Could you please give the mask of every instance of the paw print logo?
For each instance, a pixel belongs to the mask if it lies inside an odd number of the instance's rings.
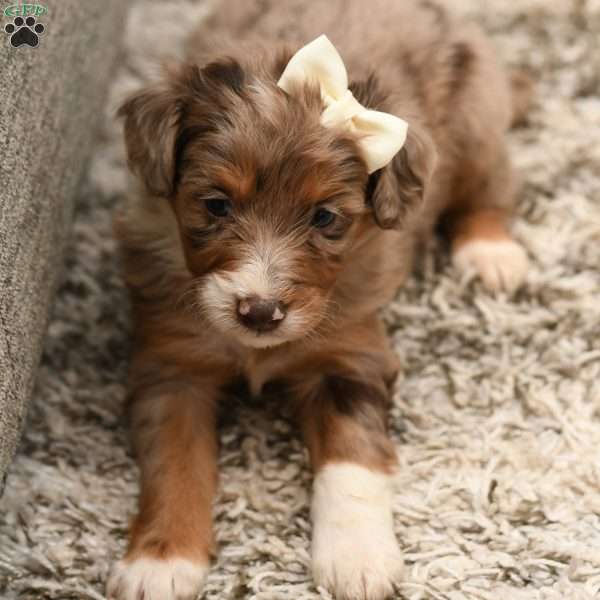
[[[13,47],[17,48],[23,45],[27,45],[33,48],[37,47],[39,43],[39,37],[45,30],[45,26],[40,23],[36,23],[35,17],[29,16],[25,19],[19,16],[13,18],[13,23],[6,24],[4,29],[6,33],[10,35],[10,42]]]

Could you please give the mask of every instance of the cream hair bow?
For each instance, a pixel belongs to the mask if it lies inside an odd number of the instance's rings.
[[[405,143],[408,125],[404,120],[387,113],[367,109],[356,100],[348,88],[348,78],[345,66],[338,52],[326,35],[322,35],[302,48],[291,58],[278,82],[278,86],[291,95],[297,84],[309,81],[315,81],[319,83],[325,108],[321,116],[321,123],[327,127],[344,126],[357,135],[357,139],[370,174],[388,164]]]

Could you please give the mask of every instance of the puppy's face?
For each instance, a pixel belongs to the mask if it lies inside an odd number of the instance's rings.
[[[308,111],[303,122],[287,107],[285,98],[279,99],[279,107],[272,107],[269,120],[250,114],[246,107],[233,116],[234,128],[226,127],[190,142],[183,155],[183,166],[174,204],[189,269],[196,278],[199,304],[213,323],[245,344],[257,347],[273,345],[301,337],[312,331],[329,313],[329,299],[348,250],[361,230],[362,218],[366,210],[364,199],[366,172],[351,142],[324,135],[316,125],[311,132],[311,115]],[[281,96],[274,90],[256,90],[247,96],[271,94]]]
[[[176,214],[186,263],[194,281],[197,309],[223,332],[252,347],[269,347],[309,335],[325,320],[334,318],[335,307],[331,301],[340,270],[348,267],[348,257],[359,239],[377,226],[372,217],[372,205],[367,203],[368,175],[354,140],[346,132],[329,130],[319,123],[323,108],[318,90],[304,87],[292,99],[276,86],[274,76],[251,77],[234,60],[211,64],[201,71],[191,66],[172,76],[164,87],[146,90],[130,100],[121,111],[126,117],[126,136],[131,166],[140,174],[151,194],[168,198]]]

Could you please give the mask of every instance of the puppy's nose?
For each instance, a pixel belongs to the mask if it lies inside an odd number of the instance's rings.
[[[256,296],[251,296],[240,300],[237,307],[238,317],[241,323],[248,328],[261,332],[271,331],[278,327],[285,317],[286,313],[285,307],[282,303],[275,300],[266,300]]]

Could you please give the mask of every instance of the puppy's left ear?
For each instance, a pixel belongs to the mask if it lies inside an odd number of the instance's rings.
[[[367,201],[372,207],[376,222],[382,229],[391,229],[400,227],[407,213],[420,204],[423,198],[437,161],[437,155],[433,140],[429,135],[420,125],[409,123],[406,142],[403,147],[388,165],[370,175],[367,187]]]

